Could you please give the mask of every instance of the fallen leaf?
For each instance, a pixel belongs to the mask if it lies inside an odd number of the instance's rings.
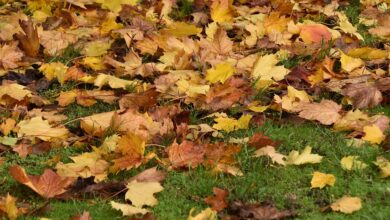
[[[124,216],[130,216],[140,214],[144,215],[145,214],[151,211],[149,210],[144,208],[140,208],[127,204],[118,203],[113,201],[110,202],[110,203],[113,209],[115,209],[121,211]]]
[[[18,48],[16,44],[10,44],[12,45],[5,44],[4,45],[0,45],[0,67],[2,67],[4,69],[11,69],[16,68],[19,66],[18,62],[21,61],[21,60],[23,56],[23,52]]]
[[[180,144],[179,144],[175,141],[172,145],[168,147],[167,152],[168,150],[168,156],[173,168],[177,168],[188,167],[193,168],[203,162],[204,158],[204,150],[203,145],[198,144],[190,141],[185,140]]]
[[[276,153],[275,147],[271,146],[266,146],[261,148],[255,151],[255,157],[266,156],[270,157],[272,161],[272,162],[277,163],[281,165],[286,165],[286,162],[283,160],[287,157],[286,156],[277,152]]]
[[[213,191],[215,195],[213,196],[208,196],[208,197],[204,199],[205,203],[206,203],[211,206],[212,210],[219,212],[226,208],[228,205],[226,197],[228,196],[228,191],[215,187],[214,186]]]
[[[386,137],[383,133],[381,129],[376,125],[375,124],[370,126],[365,126],[364,125],[363,130],[365,134],[361,139],[369,142],[373,144],[379,144],[383,141],[384,141]]]
[[[74,178],[62,178],[56,173],[50,169],[45,169],[43,174],[38,176],[33,176],[26,173],[24,169],[17,165],[13,165],[15,166],[10,167],[9,171],[13,178],[19,182],[27,186],[33,190],[41,196],[47,199],[52,198],[65,192],[67,187],[71,185],[74,181]]]
[[[351,72],[355,69],[360,67],[364,65],[364,61],[359,58],[354,58],[349,56],[341,52],[342,53],[341,56],[340,63],[341,61],[341,68],[345,71],[349,73],[350,72]]]
[[[28,120],[23,120],[18,123],[17,126],[19,129],[17,133],[18,133],[18,137],[28,137],[33,138],[35,137],[45,141],[48,141],[54,139],[64,139],[68,136],[69,132],[64,126],[59,126],[57,127],[51,126],[47,120],[43,120],[42,117],[35,117]]]
[[[211,7],[211,11],[210,14],[213,21],[218,22],[231,22],[233,19],[234,8],[233,7],[233,0],[213,0],[210,9]]]
[[[344,196],[331,204],[331,209],[334,211],[338,211],[343,213],[350,214],[361,209],[362,207],[362,203],[360,198],[358,197],[356,197]]]
[[[145,205],[150,206],[155,206],[158,202],[156,198],[155,198],[153,194],[156,193],[160,192],[164,189],[160,184],[159,182],[138,182],[135,180],[131,182],[126,186],[128,190],[125,195],[125,199],[131,201],[133,206],[140,208]]]
[[[312,154],[311,152],[312,148],[308,146],[306,147],[305,147],[301,154],[300,152],[294,150],[290,152],[286,159],[286,164],[289,165],[300,165],[308,163],[320,163],[323,157],[317,154]]]
[[[237,214],[232,216],[234,218],[242,219],[246,219],[265,220],[265,219],[270,220],[283,219],[295,216],[294,212],[290,210],[283,210],[281,211],[277,209],[274,205],[265,203],[245,204],[239,201],[233,201],[229,206],[229,210],[234,213],[238,213]]]
[[[16,121],[15,120],[11,118],[8,118],[0,124],[0,131],[4,134],[2,135],[7,136],[15,126],[16,125]]]
[[[254,79],[267,80],[272,80],[279,81],[283,80],[285,76],[289,73],[289,70],[287,69],[282,66],[278,66],[276,65],[279,61],[276,55],[274,54],[270,54],[268,55],[260,56],[254,65],[254,67],[252,72],[252,76]]]
[[[296,107],[296,111],[300,112],[299,113],[299,117],[304,118],[310,120],[316,120],[325,125],[330,125],[336,122],[341,116],[339,112],[342,108],[342,106],[330,100],[323,100],[319,103],[302,103]]]
[[[360,157],[358,156],[346,156],[342,158],[340,162],[341,165],[344,170],[359,170],[363,169],[367,167],[367,164],[366,164],[358,159]]]
[[[305,25],[301,25],[300,28],[300,37],[306,44],[317,43],[325,43],[330,40],[331,40],[332,36],[330,32],[327,27],[321,24],[307,24]]]
[[[20,210],[18,208],[16,204],[16,198],[11,196],[9,193],[8,193],[6,197],[0,197],[0,213],[3,212],[5,213],[10,220],[15,220],[22,214]]]
[[[207,208],[203,210],[199,213],[197,215],[193,216],[193,212],[195,211],[195,208],[192,208],[190,211],[189,215],[187,219],[188,220],[216,220],[217,218],[217,212],[212,210],[211,208]]]
[[[235,70],[235,69],[232,64],[231,64],[228,62],[224,62],[218,64],[213,68],[207,70],[206,80],[207,80],[212,83],[215,83],[219,81],[219,82],[224,83],[228,78],[234,74]]]
[[[254,134],[253,134],[249,141],[248,140],[248,145],[257,149],[259,149],[263,147],[270,146],[276,147],[280,145],[282,143],[279,141],[275,141],[271,139],[271,138],[267,136],[262,132],[258,132]]]
[[[322,189],[323,188],[327,185],[332,186],[334,186],[336,179],[334,175],[330,174],[323,173],[316,171],[313,174],[313,176],[311,182],[311,188],[318,188]]]
[[[382,93],[377,89],[375,85],[368,83],[358,83],[354,84],[350,84],[346,86],[346,87],[342,89],[342,94],[352,99],[354,108],[367,108],[367,107],[371,108],[376,106],[381,103],[382,99],[383,101]]]
[[[131,177],[128,181],[130,182],[134,181],[141,182],[160,182],[160,183],[164,181],[166,177],[167,173],[161,170],[157,170],[157,167],[153,167],[143,171],[135,176]]]
[[[250,115],[243,115],[238,119],[239,120],[226,117],[219,117],[215,119],[214,119],[217,123],[213,125],[213,128],[218,130],[222,130],[228,132],[241,129],[247,129],[249,125],[250,119],[253,117]]]
[[[375,162],[373,163],[376,165],[377,165],[381,172],[381,178],[386,178],[390,176],[390,161],[385,158],[386,157],[379,156]]]

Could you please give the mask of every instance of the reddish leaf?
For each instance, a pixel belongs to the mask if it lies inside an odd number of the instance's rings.
[[[197,166],[204,161],[204,149],[203,145],[197,144],[193,142],[185,140],[180,144],[179,145],[176,141],[167,149],[168,151],[168,156],[173,168],[183,168],[188,167],[193,168]]]
[[[229,194],[227,190],[220,189],[220,188],[215,187],[213,188],[214,196],[210,196],[206,198],[205,197],[205,202],[210,205],[212,209],[218,212],[223,210],[224,209],[228,206],[227,200],[226,198],[228,195]]]

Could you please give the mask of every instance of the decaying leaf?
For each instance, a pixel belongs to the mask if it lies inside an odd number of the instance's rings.
[[[373,163],[376,165],[377,165],[381,172],[380,173],[382,174],[380,174],[382,178],[386,178],[390,176],[390,161],[385,158],[386,157],[379,156],[375,162]]]
[[[144,206],[144,205],[151,206],[155,206],[158,202],[156,198],[155,198],[153,194],[162,191],[163,189],[159,182],[139,182],[135,180],[131,182],[126,186],[128,190],[125,195],[125,199],[131,201],[133,206],[140,208]]]
[[[188,220],[216,220],[217,218],[217,212],[212,210],[211,208],[208,208],[201,211],[201,212],[194,216],[193,213],[195,210],[193,207],[190,211],[189,215],[187,219]]]
[[[299,117],[301,117],[310,120],[316,120],[325,125],[330,125],[336,122],[341,116],[339,112],[342,108],[343,107],[334,102],[330,100],[323,100],[319,103],[302,103],[298,105],[296,109],[299,113]]]
[[[255,152],[255,157],[266,156],[270,157],[272,161],[272,162],[277,163],[281,165],[285,165],[287,163],[283,160],[287,157],[286,156],[277,152],[276,153],[275,147],[271,146],[266,146],[259,149]]]
[[[124,216],[130,216],[138,214],[145,214],[151,211],[148,211],[150,210],[144,208],[140,208],[127,204],[118,203],[114,201],[111,201],[110,203],[112,207],[113,208],[117,210],[121,211]]]

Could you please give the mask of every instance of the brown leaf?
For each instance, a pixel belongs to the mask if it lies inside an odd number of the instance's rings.
[[[337,121],[341,116],[339,112],[342,108],[342,106],[330,100],[323,100],[319,103],[307,103],[305,102],[300,104],[296,109],[299,113],[299,117],[301,117],[310,120],[316,120],[325,125],[330,125]]]
[[[351,98],[353,102],[353,106],[356,108],[365,108],[369,107],[369,108],[377,106],[382,100],[383,99],[382,94],[374,85],[367,83],[361,83],[357,84],[350,84],[345,87],[342,91],[342,94]]]
[[[31,19],[24,21],[19,21],[19,23],[24,32],[24,34],[18,33],[16,34],[16,38],[19,40],[21,48],[22,48],[27,56],[33,57],[37,57],[39,53],[40,44],[37,30],[34,26],[34,25]]]
[[[51,169],[46,169],[42,175],[38,176],[28,175],[23,168],[17,165],[11,166],[9,171],[13,178],[19,182],[27,186],[43,197],[47,199],[52,198],[65,192],[66,192],[66,188],[72,184],[74,180],[73,178],[63,178],[61,177]]]
[[[197,166],[204,161],[204,149],[203,145],[195,143],[191,141],[184,140],[180,145],[176,141],[171,145],[167,149],[170,162],[171,162],[173,168],[183,168],[188,167],[193,168]]]
[[[243,204],[243,203],[239,201],[235,201],[229,205],[229,209],[233,212],[237,213],[235,217],[242,219],[266,220],[282,219],[290,217],[292,217],[296,214],[292,211],[288,210],[279,211],[274,205],[265,203],[261,204],[255,203],[257,204]]]
[[[23,56],[23,52],[19,49],[15,43],[9,45],[8,44],[0,45],[0,67],[4,68],[5,69],[11,69],[16,68],[19,66],[18,62],[21,61],[21,60]]]
[[[83,211],[83,213],[81,214],[76,215],[70,218],[72,219],[69,220],[92,220],[92,217],[91,217],[89,212],[87,211]]]
[[[155,89],[151,89],[141,93],[135,93],[127,94],[120,99],[119,101],[119,105],[121,109],[127,108],[144,109],[148,109],[156,105],[157,101],[157,98],[159,94]]]
[[[267,136],[265,135],[261,132],[256,132],[251,138],[248,143],[249,145],[249,146],[253,147],[257,149],[267,146],[271,146],[276,147],[280,145],[282,143],[279,141],[275,141],[271,139]]]
[[[138,182],[162,182],[165,180],[167,173],[164,171],[157,170],[157,167],[153,167],[143,171],[135,176],[131,177],[128,181],[129,182],[131,182],[135,180]]]
[[[211,206],[212,209],[218,212],[222,211],[224,209],[228,206],[227,200],[226,198],[228,195],[229,194],[227,190],[220,189],[220,188],[215,187],[214,186],[213,191],[215,195],[213,196],[209,196],[206,198],[205,199],[205,203],[206,203]]]

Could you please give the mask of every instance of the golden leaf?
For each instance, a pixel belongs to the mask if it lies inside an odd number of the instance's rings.
[[[227,62],[223,62],[216,65],[214,66],[216,67],[207,70],[206,80],[207,80],[212,83],[215,83],[219,81],[219,82],[224,83],[228,78],[234,74],[235,70],[234,66],[231,63]]]
[[[308,146],[301,152],[303,153],[299,153],[299,152],[294,150],[290,152],[288,156],[287,157],[286,164],[289,165],[300,165],[310,163],[320,163],[323,157],[317,154],[312,154],[311,152],[312,148]]]
[[[323,188],[327,185],[332,186],[335,184],[336,179],[334,175],[330,174],[323,173],[316,171],[313,174],[313,176],[311,182],[311,188],[318,188],[322,189]]]
[[[343,213],[350,214],[361,209],[362,207],[361,199],[358,197],[357,197],[344,196],[331,204],[331,209],[334,211],[338,211]]]

